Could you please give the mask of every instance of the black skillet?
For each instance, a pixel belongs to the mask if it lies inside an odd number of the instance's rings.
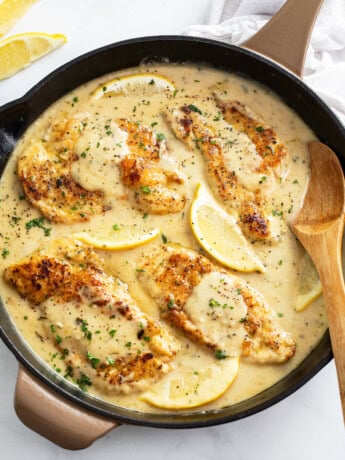
[[[0,154],[2,171],[13,148],[12,139],[18,139],[35,119],[56,100],[71,90],[90,80],[116,70],[139,65],[144,60],[158,60],[167,59],[172,62],[190,62],[203,63],[237,73],[258,81],[275,91],[288,106],[292,107],[321,140],[335,151],[344,165],[345,130],[330,109],[294,74],[301,75],[305,51],[316,14],[323,0],[290,0],[268,25],[242,47],[232,46],[209,40],[176,36],[151,37],[129,40],[104,47],[86,54],[62,66],[39,83],[23,97],[0,108]],[[2,303],[0,313],[0,336],[20,362],[15,401],[17,414],[26,425],[61,446],[71,449],[79,449],[87,446],[120,423],[127,423],[157,427],[179,428],[208,426],[236,420],[263,410],[291,394],[321,369],[332,357],[329,336],[327,332],[318,345],[297,368],[273,386],[250,399],[220,410],[203,412],[198,410],[185,414],[158,414],[142,413],[117,407],[82,393],[79,389],[74,389],[55,373],[47,368],[27,346],[10,319]],[[252,48],[280,62],[284,67],[245,48]]]

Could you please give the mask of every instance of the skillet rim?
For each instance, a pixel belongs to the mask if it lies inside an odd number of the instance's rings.
[[[259,399],[259,403],[249,408],[231,414],[231,409],[242,403],[215,411],[199,411],[188,413],[177,413],[154,414],[147,412],[143,413],[108,404],[113,410],[102,407],[97,407],[93,402],[103,407],[105,402],[91,397],[81,398],[81,391],[69,391],[66,385],[60,386],[48,375],[48,371],[40,372],[37,368],[12,341],[0,323],[0,336],[6,345],[19,361],[29,372],[54,391],[76,404],[95,413],[120,422],[146,426],[166,428],[188,428],[215,425],[237,420],[259,412],[275,404],[290,395],[308,381],[332,359],[332,354],[328,331],[314,350],[290,373],[274,385],[244,402]],[[29,108],[31,100],[39,96],[41,90],[60,77],[65,72],[95,56],[119,48],[155,43],[159,46],[166,46],[164,42],[175,42],[179,45],[184,42],[188,42],[192,46],[214,46],[225,51],[240,53],[250,59],[262,63],[270,69],[285,77],[304,92],[308,94],[326,115],[345,140],[345,130],[340,121],[325,103],[293,73],[271,60],[250,50],[233,45],[226,44],[218,41],[196,37],[188,37],[172,35],[161,35],[135,38],[110,44],[83,54],[64,64],[46,76],[21,97],[0,107],[0,130],[2,120],[11,110],[23,105]],[[322,346],[325,350],[323,354],[309,371],[298,376],[298,371],[306,360]],[[293,374],[297,375],[294,382],[270,398],[265,398],[268,392],[288,380]],[[32,119],[25,120],[19,134],[23,133],[44,110],[55,101],[52,101]],[[0,321],[3,314],[9,316],[0,297],[0,304],[5,313],[0,312]],[[12,327],[21,340],[24,341],[11,319]],[[37,362],[36,353],[31,350],[31,358]],[[186,61],[170,58],[171,62],[181,63]],[[211,67],[222,67],[206,60]],[[143,60],[143,56],[139,56],[137,66]],[[337,154],[342,163],[344,168],[344,158]],[[191,58],[188,62],[202,62]],[[225,62],[223,67],[231,71]],[[8,154],[3,163],[7,164]],[[248,74],[247,78],[256,79]],[[164,53],[160,53],[160,57],[164,57]],[[80,86],[80,82],[72,87]],[[279,92],[278,96],[284,99]],[[55,100],[60,99],[60,94]],[[103,75],[103,73],[92,78]],[[285,104],[289,105],[285,99]]]

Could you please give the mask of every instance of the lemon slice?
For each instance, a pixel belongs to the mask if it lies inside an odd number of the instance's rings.
[[[142,73],[140,74],[135,74],[123,76],[105,83],[98,88],[94,93],[94,98],[99,99],[105,95],[109,96],[112,95],[122,95],[126,94],[139,95],[144,95],[149,96],[156,93],[167,91],[174,91],[175,89],[174,83],[164,76],[152,73]]]
[[[222,396],[236,378],[239,368],[239,357],[227,358],[198,369],[189,369],[178,373],[173,371],[151,387],[151,389],[140,396],[140,399],[145,401],[154,406],[166,409],[189,409],[203,405],[215,400]]]
[[[317,271],[309,255],[305,253],[301,261],[300,268],[300,273],[298,283],[298,295],[295,309],[299,312],[304,310],[315,300],[322,294],[322,286],[320,281],[318,275]]]
[[[158,228],[150,230],[146,230],[135,225],[131,226],[115,225],[108,231],[94,233],[87,231],[72,234],[74,238],[95,248],[98,249],[110,251],[119,251],[134,248],[145,244],[151,241],[159,235],[160,229]]]
[[[20,17],[22,17],[26,12],[37,0],[3,0],[0,3],[0,38],[4,35],[10,30]]]
[[[0,80],[11,76],[20,70],[26,67],[33,62],[61,46],[66,42],[66,37],[61,34],[55,34],[51,35],[43,33],[30,32],[32,33],[26,33],[14,35],[4,40],[0,41]]]
[[[193,233],[200,244],[212,257],[222,264],[226,266],[242,272],[250,272],[254,271],[265,272],[266,270],[264,266],[244,236],[241,230],[236,223],[235,218],[223,210],[211,197],[203,184],[199,183],[197,187],[195,197],[191,207],[190,218],[190,222]]]

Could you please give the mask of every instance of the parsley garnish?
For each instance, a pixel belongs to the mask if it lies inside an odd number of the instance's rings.
[[[141,191],[145,194],[149,194],[151,193],[151,189],[147,186],[141,186]]]
[[[80,389],[85,392],[87,391],[87,386],[91,386],[92,384],[91,380],[90,379],[87,375],[83,374],[81,374],[80,378],[76,380],[76,382]]]
[[[217,349],[215,352],[215,358],[219,360],[226,359],[227,357],[227,356],[224,350]]]
[[[162,233],[161,236],[163,242],[165,245],[168,241],[168,239],[166,235]]]
[[[44,231],[44,235],[47,236],[49,236],[51,231],[51,228],[48,228],[44,226],[45,219],[42,217],[38,218],[35,218],[27,222],[26,222],[25,226],[26,230],[30,230],[31,228],[36,227],[40,228]]]
[[[5,259],[6,259],[6,258],[10,253],[10,252],[7,248],[3,248],[2,252],[1,255],[2,253],[2,258]]]
[[[87,353],[87,357],[89,361],[90,361],[93,368],[96,369],[100,361],[101,360],[95,357],[88,351]]]
[[[209,306],[212,307],[219,307],[220,305],[220,303],[216,300],[213,298],[212,297],[209,301]]]
[[[157,133],[156,136],[157,140],[160,141],[164,140],[165,139],[165,135],[162,133]]]
[[[198,113],[202,115],[202,113],[200,109],[194,105],[193,104],[189,104],[187,107],[192,111]]]
[[[174,300],[174,296],[170,295],[170,298],[167,304],[167,306],[170,310],[174,305],[175,301]]]
[[[266,130],[261,126],[259,126],[254,129],[258,132],[262,132]]]

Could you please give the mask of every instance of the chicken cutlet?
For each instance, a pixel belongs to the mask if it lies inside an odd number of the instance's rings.
[[[86,221],[95,215],[106,211],[110,208],[104,201],[102,191],[89,191],[83,188],[74,181],[71,172],[71,165],[78,157],[73,158],[69,155],[63,156],[50,145],[37,140],[32,143],[23,153],[18,160],[17,173],[27,199],[33,206],[37,207],[46,218],[53,222],[60,223],[70,223]]]
[[[161,316],[196,342],[213,350],[218,358],[240,354],[257,363],[283,363],[294,355],[296,346],[290,334],[280,327],[276,314],[267,304],[262,295],[242,279],[215,266],[205,257],[193,251],[177,245],[164,245],[144,259],[139,266],[138,277],[145,288],[161,309]]]
[[[234,129],[247,135],[250,140],[254,145],[257,153],[261,158],[260,164],[257,168],[258,173],[267,174],[273,172],[277,179],[282,179],[286,177],[289,167],[289,157],[285,147],[278,137],[273,128],[247,107],[239,101],[231,100],[221,85],[217,85],[213,90],[213,94],[218,108],[220,109],[225,121],[231,125]]]
[[[247,236],[254,240],[270,240],[276,236],[272,234],[272,226],[271,221],[266,213],[265,208],[266,203],[259,190],[254,192],[246,189],[239,181],[236,173],[228,168],[224,157],[222,144],[214,129],[208,125],[206,119],[201,115],[201,111],[192,105],[185,105],[178,108],[174,108],[166,110],[165,115],[167,121],[175,135],[179,139],[192,150],[196,149],[200,151],[206,163],[208,181],[211,188],[218,197],[224,204],[228,212],[235,216],[239,225]]]
[[[167,151],[166,142],[163,135],[157,133],[139,122],[133,122],[126,119],[120,119],[117,122],[121,130],[127,133],[127,145],[131,153],[125,156],[120,163],[121,178],[124,185],[130,188],[134,192],[133,197],[135,205],[142,211],[155,214],[179,213],[183,208],[186,200],[178,191],[174,190],[174,186],[183,184],[183,179],[177,173],[163,169],[160,163],[160,159],[167,156]]]
[[[69,223],[86,221],[96,215],[111,209],[102,189],[88,190],[80,184],[74,173],[75,162],[82,161],[86,156],[99,158],[102,153],[96,146],[88,147],[88,153],[78,154],[78,142],[85,133],[89,134],[88,129],[94,129],[95,125],[88,114],[81,114],[73,118],[63,118],[52,123],[43,142],[38,140],[32,143],[18,159],[18,175],[28,201],[40,210],[47,219],[57,223]],[[175,172],[164,170],[160,164],[160,160],[163,156],[167,157],[167,150],[165,140],[152,130],[139,123],[120,118],[116,123],[117,133],[107,130],[107,136],[111,136],[110,145],[116,146],[120,145],[116,135],[120,130],[125,134],[126,146],[110,159],[108,154],[101,162],[103,169],[112,166],[114,161],[120,171],[122,183],[132,191],[127,198],[134,201],[134,206],[142,211],[155,214],[177,213],[184,208],[185,198],[175,188],[183,183],[181,176]],[[89,172],[91,175],[93,166],[90,162]]]
[[[128,286],[104,271],[101,260],[92,249],[72,239],[64,238],[55,240],[47,247],[5,269],[4,278],[35,308],[39,310],[46,334],[41,340],[51,341],[59,352],[66,366],[66,377],[71,379],[83,389],[92,384],[110,393],[135,391],[144,389],[170,370],[171,363],[178,349],[177,343],[158,321],[142,312],[128,292]]]

